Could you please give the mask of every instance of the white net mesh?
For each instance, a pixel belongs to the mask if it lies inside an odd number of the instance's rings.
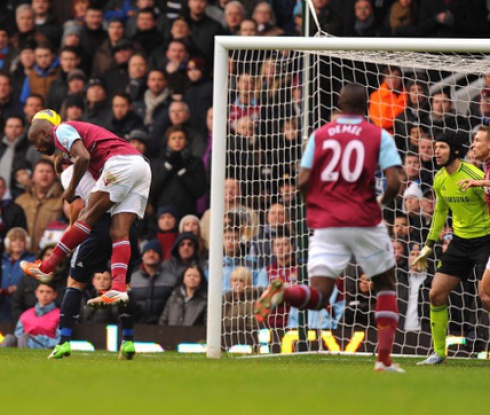
[[[296,179],[303,141],[300,132],[306,128],[307,134],[337,115],[338,92],[345,82],[352,81],[365,85],[370,96],[370,118],[392,133],[404,161],[405,186],[396,202],[384,210],[384,218],[390,226],[397,255],[397,294],[401,316],[394,353],[426,355],[430,348],[430,333],[428,292],[438,259],[451,239],[450,219],[436,248],[436,255],[427,273],[419,274],[410,268],[410,257],[414,257],[425,240],[430,226],[434,202],[431,186],[436,170],[433,161],[433,137],[442,131],[456,131],[469,148],[472,131],[490,118],[490,95],[489,56],[485,54],[443,54],[439,53],[326,51],[311,52],[287,51],[229,50],[228,120],[226,149],[214,149],[226,152],[226,189],[224,238],[222,344],[223,350],[259,353],[272,353],[322,349],[332,351],[373,352],[376,344],[374,313],[375,300],[360,268],[352,262],[338,282],[329,307],[319,312],[308,312],[309,316],[284,306],[276,309],[266,323],[259,326],[252,317],[253,303],[270,281],[279,277],[290,284],[307,283],[305,268],[308,233],[304,221],[303,207],[296,189]],[[479,305],[475,279],[471,278],[450,297],[449,354],[468,356],[485,349],[488,338],[488,315]],[[378,191],[382,193],[383,179],[380,173]],[[301,98],[306,87],[308,100]]]

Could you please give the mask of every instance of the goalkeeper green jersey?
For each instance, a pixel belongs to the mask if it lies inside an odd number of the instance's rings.
[[[434,189],[436,196],[436,202],[434,214],[429,234],[427,239],[435,241],[439,240],[439,235],[450,209],[452,213],[452,224],[453,232],[456,236],[467,239],[481,237],[490,234],[490,216],[484,195],[484,191],[482,187],[474,187],[469,189],[465,192],[459,188],[458,183],[462,179],[482,180],[484,175],[482,171],[471,164],[461,161],[457,171],[449,175],[445,168],[441,168],[436,175],[434,179]]]

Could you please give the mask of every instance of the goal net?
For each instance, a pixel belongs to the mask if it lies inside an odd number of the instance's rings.
[[[328,309],[307,313],[283,306],[277,308],[263,325],[253,319],[253,303],[272,279],[282,278],[289,284],[309,283],[306,271],[308,232],[304,219],[304,207],[297,191],[296,181],[302,149],[310,133],[339,114],[337,103],[339,91],[346,82],[365,84],[369,100],[369,116],[372,121],[392,133],[404,162],[402,178],[404,185],[395,203],[385,208],[383,214],[392,235],[396,256],[397,291],[400,319],[394,350],[398,354],[426,355],[431,347],[428,292],[438,261],[452,239],[451,220],[447,221],[427,273],[418,273],[409,265],[425,241],[433,214],[434,197],[431,185],[436,169],[433,159],[433,140],[438,133],[450,131],[459,134],[467,149],[466,160],[473,163],[470,147],[472,133],[490,117],[490,49],[486,43],[473,39],[469,52],[467,42],[459,40],[417,39],[277,38],[218,37],[216,41],[211,208],[213,213],[211,221],[207,353],[209,357],[218,357],[223,352],[267,354],[317,350],[335,352],[375,352],[377,334],[374,319],[375,298],[370,283],[354,260],[339,278]],[[474,356],[486,350],[488,339],[488,316],[479,303],[475,278],[471,278],[450,296],[450,325],[446,341],[449,355]],[[379,172],[377,192],[381,195],[384,185],[383,176]]]

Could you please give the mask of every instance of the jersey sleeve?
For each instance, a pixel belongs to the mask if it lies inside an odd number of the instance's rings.
[[[383,129],[381,133],[381,143],[379,157],[379,163],[381,170],[385,170],[390,167],[402,165],[402,161],[395,143],[395,141],[391,135],[387,131]]]
[[[313,132],[310,136],[307,143],[305,150],[302,157],[301,163],[301,167],[304,168],[308,169],[312,169],[315,150],[315,132]]]
[[[432,221],[427,239],[428,240],[436,241],[439,239],[439,235],[443,227],[449,211],[449,206],[445,202],[440,192],[440,184],[436,179],[434,182],[434,189],[436,198],[436,202]]]
[[[71,148],[74,142],[81,139],[80,135],[74,127],[68,124],[60,124],[55,131],[56,138],[61,145],[69,152],[71,151]]]

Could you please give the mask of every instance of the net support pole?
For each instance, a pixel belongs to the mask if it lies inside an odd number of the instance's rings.
[[[213,118],[213,146],[211,184],[211,200],[210,207],[211,211],[210,232],[209,280],[208,293],[207,347],[206,354],[208,358],[221,358],[222,281],[223,268],[222,264],[223,258],[223,234],[224,212],[224,192],[226,151],[227,117],[228,66],[228,51],[219,42],[215,40],[214,71],[213,102],[214,113]]]

